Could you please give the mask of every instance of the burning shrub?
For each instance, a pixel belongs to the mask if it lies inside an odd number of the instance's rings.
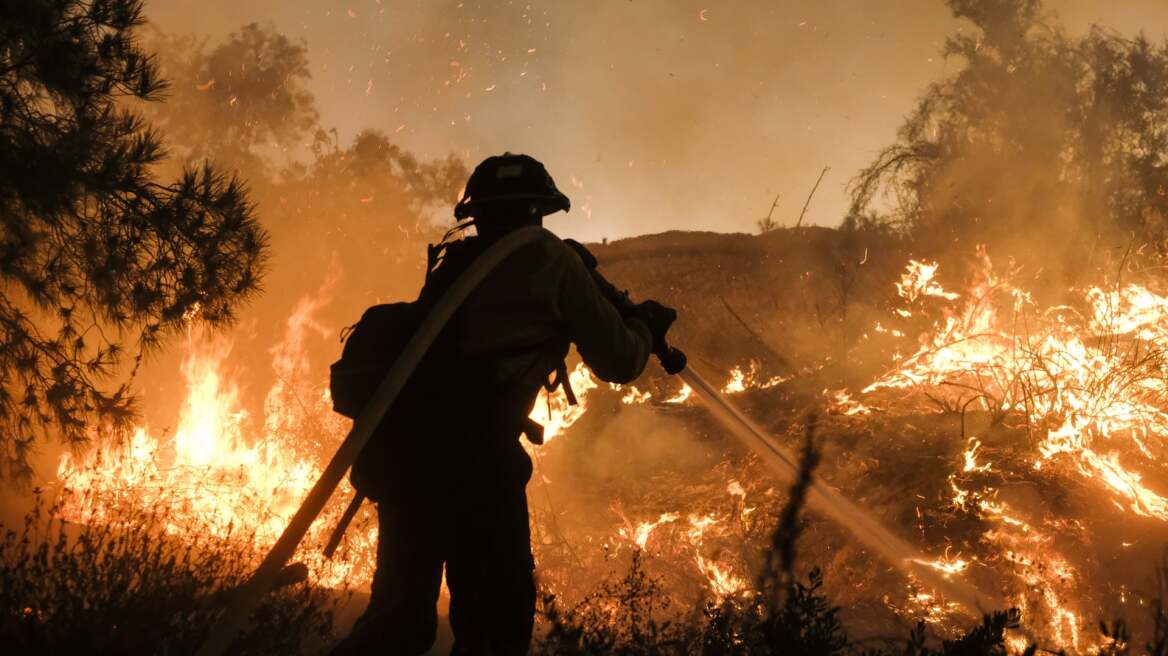
[[[543,613],[549,628],[546,635],[536,647],[535,652],[562,655],[615,653],[633,655],[641,654],[684,653],[692,638],[685,626],[673,623],[668,617],[676,613],[673,602],[658,579],[643,570],[641,552],[634,552],[629,569],[621,579],[604,581],[599,587],[570,609],[562,610],[555,595],[545,595]]]
[[[780,600],[752,590],[746,596],[708,603],[703,612],[688,612],[675,606],[658,580],[646,574],[640,556],[635,556],[626,575],[618,580],[606,582],[576,606],[564,611],[553,596],[544,599],[543,618],[549,628],[533,652],[569,656],[588,654],[699,654],[711,656],[755,654],[793,656],[828,656],[848,654],[878,656],[1004,656],[1007,652],[1006,631],[1019,628],[1020,614],[1016,609],[985,614],[982,623],[957,639],[940,641],[939,647],[931,647],[925,621],[920,621],[903,641],[886,640],[883,647],[864,649],[867,641],[851,642],[839,616],[840,609],[824,594],[821,570],[812,568],[805,583],[797,580],[784,587]],[[1038,650],[1032,644],[1023,654],[1030,656]],[[1149,653],[1163,654],[1149,646]],[[1107,653],[1126,654],[1123,650]]]
[[[535,649],[539,653],[574,655],[612,653],[633,655],[646,654],[771,654],[814,656],[861,653],[867,656],[1006,655],[1005,631],[1019,627],[1020,613],[1015,609],[987,614],[980,625],[955,640],[942,641],[938,651],[928,646],[925,621],[919,622],[901,646],[889,640],[887,647],[868,650],[850,641],[839,616],[840,609],[823,593],[823,575],[817,567],[810,570],[805,583],[794,578],[795,544],[802,530],[799,516],[820,455],[814,443],[815,419],[808,423],[800,470],[774,532],[765,567],[755,589],[706,603],[704,611],[686,612],[675,605],[659,579],[645,573],[641,551],[634,552],[628,571],[621,579],[607,581],[573,607],[564,611],[554,596],[545,597],[543,616],[549,628]],[[1031,646],[1025,653],[1034,654],[1037,647]]]
[[[944,318],[923,334],[918,352],[900,360],[891,371],[864,389],[867,395],[883,390],[913,390],[945,411],[964,413],[970,407],[989,413],[993,426],[1010,420],[1024,428],[1037,449],[1036,470],[1060,459],[1073,461],[1081,475],[1099,480],[1119,497],[1119,502],[1138,515],[1168,520],[1168,501],[1141,482],[1142,475],[1121,462],[1116,445],[1131,444],[1123,460],[1155,460],[1161,436],[1168,434],[1168,361],[1168,336],[1162,324],[1168,305],[1163,281],[1144,275],[1145,280],[1069,292],[1065,303],[1043,308],[1008,275],[997,275],[984,251],[979,252],[982,265],[972,289],[965,296],[941,291],[932,295],[952,304],[943,305]],[[897,310],[906,319],[924,309],[906,295],[911,309]],[[967,457],[975,459],[978,445],[972,442]],[[903,285],[907,290],[915,267],[911,267]],[[969,459],[966,472],[979,466]]]
[[[9,653],[181,654],[195,651],[222,605],[224,596],[243,581],[256,561],[251,536],[241,528],[225,540],[194,529],[180,538],[166,530],[172,518],[164,505],[148,509],[124,504],[99,523],[76,525],[60,519],[61,500],[46,508],[40,496],[19,530],[5,529],[0,539],[0,641]],[[301,581],[275,590],[253,617],[251,625],[236,645],[241,653],[274,654],[304,653],[324,646],[331,637],[333,612],[337,597]]]

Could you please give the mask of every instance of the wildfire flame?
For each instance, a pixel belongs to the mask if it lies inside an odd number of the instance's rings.
[[[1054,468],[1074,473],[1112,495],[1118,507],[1143,516],[1168,522],[1168,497],[1144,483],[1146,472],[1158,466],[1165,452],[1168,420],[1168,295],[1140,282],[1069,290],[1066,303],[1041,307],[1032,294],[1015,283],[1016,272],[998,273],[984,249],[978,249],[979,266],[969,291],[961,294],[947,291],[937,282],[938,264],[911,260],[896,288],[904,306],[893,310],[889,328],[881,324],[876,331],[886,335],[912,334],[912,322],[941,314],[921,335],[914,352],[861,391],[862,404],[845,391],[835,394],[835,411],[848,415],[862,414],[878,403],[884,410],[925,399],[939,409],[963,413],[969,406],[1004,421],[1017,418],[1031,438],[1030,465],[1036,470]],[[953,507],[975,512],[992,527],[981,536],[1020,579],[1021,591],[1010,600],[1052,639],[1077,651],[1093,647],[1081,632],[1084,622],[1075,602],[1081,595],[1079,574],[1057,547],[1054,536],[1080,530],[1075,523],[1049,517],[1030,518],[1001,499],[992,485],[968,488],[960,482],[973,475],[994,471],[998,465],[984,461],[982,440],[970,436],[955,473],[949,477]],[[957,562],[928,564],[948,572]]]
[[[58,466],[58,477],[65,489],[72,491],[63,508],[65,519],[81,523],[109,521],[117,507],[151,508],[166,504],[166,530],[179,535],[196,531],[229,540],[241,538],[257,557],[275,542],[322,470],[318,458],[304,451],[305,443],[340,441],[349,423],[333,413],[327,392],[317,388],[299,411],[285,398],[294,392],[282,378],[267,395],[264,421],[256,422],[242,407],[238,385],[226,371],[232,345],[226,339],[206,340],[191,332],[186,338],[181,373],[187,385],[175,433],[169,438],[142,425],[122,444],[76,456],[66,453]],[[314,580],[325,585],[361,585],[370,580],[377,531],[368,522],[353,528],[339,557],[326,563],[318,550],[353,492],[346,480],[303,543],[295,559],[308,564]],[[300,359],[302,332],[313,325],[309,319],[317,304],[302,304],[291,317],[285,341],[272,351],[276,368],[293,366]],[[306,437],[287,429],[305,423],[297,413],[310,413],[319,419],[314,424],[328,434]]]
[[[665,400],[665,403],[674,404],[681,404],[686,402],[692,395],[693,391],[688,384],[683,384],[682,389],[675,395]]]
[[[863,395],[886,389],[928,388],[934,396],[960,409],[972,402],[988,412],[1022,412],[1037,435],[1036,469],[1060,457],[1072,462],[1082,475],[1100,481],[1137,514],[1168,520],[1168,499],[1143,485],[1141,475],[1120,461],[1127,458],[1155,461],[1154,439],[1168,435],[1168,390],[1164,354],[1168,347],[1168,297],[1133,283],[1109,292],[1095,286],[1079,294],[1080,311],[1068,306],[1038,309],[1028,293],[997,277],[988,258],[982,250],[980,278],[961,306],[948,311],[945,321],[923,336],[919,349],[896,368],[865,388]],[[898,288],[903,298],[913,302],[925,295],[956,302],[963,296],[946,292],[931,279],[937,267],[913,261]],[[836,397],[842,412],[853,415],[857,410],[845,393]],[[1125,443],[1135,447],[1122,457],[1116,446]],[[1027,323],[1025,333],[1014,329],[1022,319]]]

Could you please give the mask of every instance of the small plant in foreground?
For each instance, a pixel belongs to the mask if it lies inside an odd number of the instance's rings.
[[[930,648],[923,621],[904,639],[868,649],[850,640],[839,618],[840,609],[823,594],[821,571],[814,567],[802,581],[794,575],[795,545],[802,529],[799,517],[820,455],[815,443],[816,421],[808,421],[800,469],[774,532],[766,566],[754,591],[707,603],[703,612],[677,613],[659,581],[644,573],[641,552],[635,552],[626,577],[606,583],[572,608],[564,609],[551,595],[544,601],[543,618],[548,628],[532,652],[569,655],[596,654],[694,654],[720,656],[755,654],[793,656],[994,656],[1007,654],[1005,631],[1019,626],[1020,614],[1015,610],[995,612],[984,616],[982,624],[957,639]],[[1031,656],[1038,649],[1033,645],[1025,653]],[[668,611],[675,611],[671,622]]]
[[[543,600],[543,617],[550,628],[533,651],[539,653],[569,655],[600,654],[644,655],[668,653],[682,653],[688,640],[683,628],[662,617],[670,611],[672,603],[659,581],[643,570],[641,551],[633,552],[629,569],[622,578],[605,582],[570,609],[562,609],[555,595],[547,595]]]
[[[219,539],[199,530],[184,530],[182,537],[170,533],[166,507],[124,509],[88,525],[70,524],[59,517],[60,500],[48,508],[39,497],[20,530],[0,526],[0,640],[6,653],[183,654],[195,652],[220,609],[227,593],[242,582],[254,563],[254,547],[245,534]],[[332,601],[328,593],[303,582],[276,589],[254,616],[232,652],[250,654],[297,654],[325,647],[332,636]]]

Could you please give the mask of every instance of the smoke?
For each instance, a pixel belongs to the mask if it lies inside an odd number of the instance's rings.
[[[641,407],[629,407],[621,410],[590,439],[588,447],[580,452],[572,467],[583,480],[647,480],[664,467],[681,472],[696,473],[716,464],[718,454],[693,431],[692,424],[673,417],[663,416],[661,412]]]
[[[960,70],[930,85],[899,131],[897,141],[882,151],[856,179],[850,220],[858,225],[883,224],[910,238],[917,253],[969,261],[977,244],[988,244],[996,257],[1014,257],[1033,270],[1046,268],[1049,287],[1060,291],[1095,274],[1095,265],[1106,262],[1112,248],[1160,241],[1168,227],[1168,210],[1160,171],[1167,152],[1158,133],[1168,114],[1164,76],[1168,69],[1168,46],[1140,36],[1130,37],[1094,25],[1084,36],[1070,33],[1038,3],[949,1],[955,16],[973,24],[974,31],[957,33],[948,40],[945,53],[961,66]]]
[[[272,22],[282,33],[307,40],[313,73],[312,85],[325,127],[337,127],[344,140],[367,127],[383,129],[399,144],[426,158],[455,152],[471,163],[504,150],[527,152],[543,159],[580,208],[554,226],[589,241],[671,229],[751,230],[778,192],[783,197],[776,217],[791,223],[823,164],[835,167],[809,212],[810,222],[834,224],[847,207],[842,184],[884,142],[919,89],[946,69],[935,51],[950,19],[941,4],[928,0],[868,7],[846,2],[812,3],[730,2],[499,3],[446,1],[410,4],[361,1],[325,6],[300,0],[244,6],[220,1],[203,4],[197,12],[177,3],[156,2],[153,15],[160,29],[221,35],[249,21]]]

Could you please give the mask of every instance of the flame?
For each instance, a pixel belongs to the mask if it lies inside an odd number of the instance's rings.
[[[1138,514],[1168,521],[1168,499],[1141,483],[1143,476],[1122,461],[1132,459],[1155,463],[1160,439],[1168,435],[1168,381],[1161,374],[1168,342],[1168,297],[1133,283],[1109,292],[1095,286],[1079,294],[1076,310],[1067,306],[1038,309],[1028,293],[996,275],[983,250],[978,250],[982,263],[980,278],[959,308],[945,310],[945,322],[934,325],[934,332],[922,336],[919,350],[861,392],[869,395],[884,389],[928,389],[933,398],[960,410],[972,403],[979,409],[999,413],[1021,412],[1037,433],[1036,469],[1056,459],[1069,460],[1082,475],[1099,482]],[[937,288],[928,292],[937,267],[913,261],[897,287],[904,299],[919,300],[924,295],[951,301],[962,298]],[[846,392],[836,396],[837,406],[849,414],[857,411]],[[1099,450],[1101,444],[1134,446],[1129,455],[1114,447]],[[972,444],[968,457],[973,459],[980,443]],[[1026,320],[1026,332],[1011,328]]]
[[[722,391],[725,394],[734,394],[742,392],[746,390],[748,385],[747,373],[743,371],[741,367],[736,366],[731,371],[731,378],[723,388]]]
[[[571,405],[565,393],[550,394],[545,390],[541,391],[529,416],[532,420],[542,424],[544,428],[544,440],[545,444],[562,433],[584,415],[587,409],[587,396],[590,391],[598,387],[598,383],[588,368],[580,362],[569,374],[570,385],[577,399],[577,405]]]
[[[746,370],[739,366],[733,367],[729,374],[730,378],[721,390],[723,394],[731,395],[740,393],[750,389],[769,389],[789,380],[789,377],[779,376],[774,376],[764,381],[759,380],[761,365],[757,360],[751,360]]]
[[[1114,498],[1120,510],[1168,522],[1168,500],[1157,487],[1168,429],[1168,367],[1160,354],[1168,351],[1168,294],[1133,283],[1109,289],[1100,286],[1074,292],[1066,306],[1040,307],[1028,292],[994,269],[984,251],[979,251],[981,266],[969,289],[960,294],[948,291],[937,281],[938,263],[912,260],[896,288],[902,303],[874,332],[907,342],[890,370],[859,391],[823,390],[834,411],[847,417],[892,413],[906,404],[916,413],[926,401],[947,410],[974,409],[1023,420],[1033,442],[1021,447],[1026,470],[1047,469],[1077,476]],[[58,472],[68,488],[98,490],[93,502],[78,502],[67,508],[70,520],[87,522],[108,512],[108,500],[133,498],[144,506],[162,500],[172,507],[169,531],[205,530],[229,540],[242,526],[255,531],[255,547],[261,551],[274,541],[321,470],[321,459],[344,434],[347,424],[331,413],[327,389],[294,382],[313,379],[305,352],[306,335],[329,332],[312,319],[325,294],[304,300],[289,319],[285,339],[270,352],[277,381],[265,397],[262,417],[244,411],[239,386],[230,367],[231,343],[188,338],[181,371],[187,390],[172,436],[141,426],[118,448],[63,459]],[[922,564],[954,577],[977,567],[1003,567],[1015,576],[1016,590],[1011,599],[1046,637],[1077,652],[1092,649],[1080,588],[1083,577],[1055,537],[1082,529],[1047,516],[1031,516],[984,480],[1007,472],[1017,461],[986,433],[964,437],[950,464],[951,510],[976,515],[982,535],[959,548],[989,547],[989,554],[945,556]],[[734,514],[701,508],[654,509],[615,531],[622,545],[678,557],[710,594],[720,598],[738,594],[750,586],[745,561],[721,547],[734,534],[734,520],[750,514],[743,482],[725,478]],[[367,581],[376,545],[375,522],[354,525],[336,562],[326,568],[310,545],[322,543],[350,495],[347,488],[335,497],[296,557],[310,564],[315,581],[331,585]],[[579,404],[571,407],[563,393],[541,393],[529,416],[545,426],[545,440],[558,439],[586,413],[599,382],[582,363],[568,375]],[[785,378],[764,379],[759,362],[726,371],[725,394],[778,386]],[[675,394],[611,385],[623,404],[685,404],[694,392],[685,384]],[[931,621],[945,621],[953,606],[930,591],[909,586],[907,604]],[[307,440],[302,432],[308,416],[324,428]]]
[[[916,561],[921,564],[930,567],[947,575],[957,574],[966,571],[971,563],[967,560],[960,558],[960,554],[950,557],[947,552],[946,554],[932,561]]]
[[[648,391],[643,392],[639,390],[635,386],[629,385],[627,391],[621,400],[624,405],[644,404],[652,398],[652,394]],[[613,386],[619,390],[621,386]]]
[[[706,542],[724,538],[730,534],[730,523],[712,513],[685,515],[685,522],[681,512],[673,511],[661,513],[656,519],[637,522],[630,521],[617,507],[613,509],[621,517],[623,524],[616,532],[617,536],[631,543],[639,550],[646,551],[650,546],[650,539],[657,535],[653,542],[655,552],[674,554],[687,554],[710,594],[719,599],[740,593],[748,588],[748,580],[737,571],[742,565],[733,563],[722,549],[712,549]],[[746,491],[738,481],[730,481],[725,491],[740,504],[745,504]],[[755,509],[739,505],[740,510],[744,516]],[[671,528],[667,533],[662,533],[666,524]]]
[[[834,412],[846,416],[855,416],[871,414],[872,408],[860,402],[852,397],[851,393],[844,389],[840,389],[830,395],[830,409]],[[827,389],[823,391],[826,396],[829,393]]]
[[[992,469],[990,464],[979,465],[977,462],[977,455],[978,451],[981,447],[981,442],[975,436],[968,439],[968,447],[963,453],[963,457],[964,463],[962,471],[966,473],[975,472],[986,472]]]
[[[706,558],[702,553],[702,545],[706,534],[722,523],[712,515],[706,515],[692,515],[688,517],[690,527],[687,533],[690,543],[695,546],[695,563],[700,572],[706,576],[711,593],[720,598],[725,597],[738,593],[746,588],[746,581],[740,576],[734,574],[730,568],[716,559]]]
[[[693,392],[689,385],[683,383],[682,389],[675,395],[665,400],[665,403],[674,404],[680,404],[684,403],[689,399]]]
[[[303,351],[305,330],[321,328],[312,321],[312,314],[324,301],[302,302],[289,319],[285,339],[271,351],[278,381],[266,396],[263,421],[257,421],[243,408],[238,384],[227,365],[233,345],[226,339],[207,340],[194,333],[187,334],[180,371],[186,388],[173,437],[140,425],[124,443],[78,455],[66,454],[59,463],[58,476],[64,488],[71,491],[62,510],[67,520],[86,523],[111,521],[118,508],[166,508],[166,531],[179,535],[197,532],[229,540],[242,540],[256,559],[274,543],[322,470],[319,454],[307,452],[305,445],[339,443],[349,423],[333,413],[327,391],[308,384],[306,390],[296,389],[286,376],[307,367]],[[332,563],[324,561],[318,550],[353,493],[346,480],[305,539],[295,558],[308,565],[314,581],[326,585],[362,585],[370,579],[377,532],[371,522],[356,522],[346,537],[346,545]],[[306,439],[302,433],[306,415],[314,417],[313,428],[325,432]]]
[[[904,299],[910,303],[924,297],[934,297],[952,300],[958,298],[959,294],[948,292],[934,279],[939,268],[939,263],[914,260],[910,260],[906,272],[899,283],[895,283],[898,294]]]
[[[1168,447],[1168,294],[1146,281],[1068,289],[1064,305],[1041,306],[1031,293],[1016,283],[1017,271],[998,272],[984,249],[977,249],[978,266],[969,289],[961,294],[946,291],[936,280],[937,263],[911,260],[896,288],[903,303],[876,332],[893,337],[915,333],[910,327],[939,316],[919,337],[916,349],[860,392],[862,403],[844,390],[833,395],[834,409],[843,414],[859,414],[877,405],[887,412],[907,403],[915,413],[923,401],[942,411],[961,412],[973,408],[1024,427],[1031,437],[1029,452],[1022,444],[1011,447],[1034,467],[1075,475],[1110,495],[1117,509],[1168,522],[1168,496],[1144,481],[1159,468]],[[1022,584],[1011,600],[1050,639],[1077,652],[1096,647],[1082,634],[1084,610],[1075,605],[1082,596],[1080,574],[1056,547],[1054,536],[1082,530],[1075,521],[1029,516],[1000,498],[990,483],[971,484],[1006,464],[985,462],[982,439],[969,437],[949,481],[953,508],[975,513],[991,527],[981,535]],[[949,573],[957,562],[939,561],[926,564]]]
[[[640,522],[631,532],[623,528],[617,532],[621,535],[627,537],[642,550],[646,549],[649,538],[657,527],[663,524],[675,522],[680,516],[677,512],[668,512],[662,513],[656,521],[648,521]]]
[[[728,568],[713,560],[704,558],[699,552],[695,557],[697,567],[707,578],[710,589],[716,597],[722,598],[730,596],[740,592],[746,587],[746,581],[741,577],[736,575]]]

